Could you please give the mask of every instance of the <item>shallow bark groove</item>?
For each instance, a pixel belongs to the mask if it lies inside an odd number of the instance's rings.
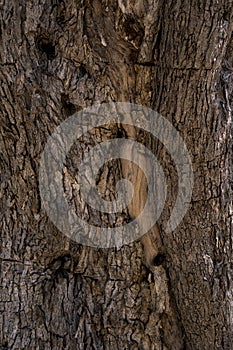
[[[65,1],[47,0],[3,0],[0,5],[0,29],[1,57],[0,67],[1,125],[1,199],[1,264],[0,343],[2,349],[124,349],[172,350],[191,349],[232,349],[232,279],[231,275],[232,251],[232,214],[229,207],[232,158],[231,147],[232,61],[232,1],[223,1],[169,2],[161,0],[132,1],[112,0],[69,0]],[[86,219],[105,226],[123,223],[137,216],[146,195],[146,185],[139,170],[131,174],[132,166],[122,161],[109,163],[103,168],[97,185],[100,193],[107,199],[114,199],[116,181],[123,176],[130,178],[137,188],[136,201],[124,212],[112,217],[95,212],[85,206],[76,187],[75,174],[83,155],[97,143],[115,136],[138,139],[153,150],[160,159],[167,177],[169,197],[160,223],[161,231],[156,227],[141,240],[120,249],[101,250],[80,246],[58,231],[50,221],[41,204],[39,193],[38,174],[41,153],[49,136],[60,123],[75,112],[91,105],[111,101],[126,101],[152,107],[170,120],[183,136],[192,157],[195,180],[193,200],[185,219],[172,235],[166,235],[164,228],[177,192],[177,175],[168,152],[149,135],[124,125],[111,126],[88,133],[72,147],[64,168],[64,188],[71,206]]]

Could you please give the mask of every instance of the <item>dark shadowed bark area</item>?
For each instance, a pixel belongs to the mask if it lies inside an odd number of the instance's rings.
[[[233,309],[232,176],[233,36],[232,0],[215,1],[115,0],[1,0],[0,5],[0,47],[1,195],[0,349],[95,349],[192,350],[233,349]],[[133,102],[156,110],[171,122],[183,138],[191,155],[194,174],[194,187],[192,201],[183,221],[171,234],[166,233],[165,227],[176,199],[178,185],[176,167],[164,146],[141,130],[122,125],[109,125],[86,134],[72,148],[64,168],[64,189],[71,206],[86,219],[98,226],[124,223],[136,216],[142,208],[146,193],[142,171],[124,161],[112,161],[103,168],[97,183],[98,190],[107,199],[113,199],[116,181],[122,177],[129,177],[137,189],[133,205],[127,210],[113,217],[93,211],[83,203],[75,184],[75,174],[83,155],[97,143],[115,137],[135,138],[152,150],[161,163],[167,178],[168,197],[159,223],[143,239],[118,249],[99,249],[83,246],[71,240],[57,229],[50,220],[41,202],[39,191],[39,173],[40,157],[48,138],[59,124],[70,116],[86,107],[110,101]]]

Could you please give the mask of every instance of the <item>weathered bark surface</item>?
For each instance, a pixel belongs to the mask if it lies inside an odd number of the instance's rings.
[[[1,227],[1,336],[0,349],[233,349],[232,240],[232,212],[230,207],[232,172],[232,50],[232,1],[198,1],[191,3],[186,0],[179,2],[149,0],[145,1],[88,1],[2,0],[1,5],[1,68],[0,103],[1,117]],[[177,179],[175,167],[164,147],[149,136],[126,127],[113,126],[106,130],[97,130],[83,138],[70,153],[65,174],[67,196],[74,206],[97,223],[108,225],[110,218],[88,212],[72,185],[72,175],[76,170],[84,150],[89,149],[97,142],[120,134],[127,138],[134,135],[155,151],[167,176],[169,196],[160,223],[160,234],[155,227],[143,240],[117,250],[103,250],[80,246],[59,232],[50,221],[41,205],[38,187],[38,176],[40,156],[48,138],[57,125],[75,112],[91,105],[109,101],[128,101],[152,107],[173,123],[184,139],[191,154],[195,179],[193,198],[188,213],[180,226],[170,235],[165,234],[165,226],[177,193]],[[113,186],[118,179],[131,173],[124,161],[110,164],[104,170],[98,188],[105,194],[110,190],[109,198],[114,197]],[[136,198],[135,205],[114,220],[125,220],[136,215],[142,206]],[[141,174],[132,178],[138,188],[138,198],[146,192]]]

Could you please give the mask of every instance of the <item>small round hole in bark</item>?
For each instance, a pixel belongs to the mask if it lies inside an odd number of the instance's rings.
[[[154,266],[158,266],[162,265],[165,260],[165,255],[161,253],[160,253],[156,255],[153,260],[153,264]]]
[[[227,12],[224,12],[222,17],[224,21],[227,21],[228,23],[229,19],[229,11],[225,11]]]
[[[76,108],[74,104],[70,102],[69,97],[68,95],[64,94],[61,95],[61,100],[62,106],[66,115],[69,116],[73,115],[76,111]]]
[[[47,59],[49,60],[53,60],[54,59],[56,55],[55,46],[49,39],[44,37],[41,37],[37,39],[37,47],[41,53],[45,53],[47,55]]]
[[[119,128],[117,131],[117,138],[126,138],[126,133],[123,128]]]
[[[83,64],[81,64],[78,69],[78,78],[81,79],[86,75],[90,76],[89,75],[89,74],[86,68]]]

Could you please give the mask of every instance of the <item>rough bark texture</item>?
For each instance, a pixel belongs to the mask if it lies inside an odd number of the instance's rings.
[[[62,1],[54,0],[1,0],[1,44],[0,87],[1,105],[1,229],[1,262],[0,349],[199,349],[233,349],[232,220],[231,198],[232,164],[232,74],[233,70],[232,1],[219,1],[111,0]],[[161,162],[167,177],[169,197],[159,224],[160,230],[156,227],[140,241],[117,250],[103,250],[80,246],[63,235],[50,221],[41,205],[38,187],[38,175],[40,156],[48,137],[60,123],[75,112],[91,105],[109,101],[128,101],[152,107],[173,123],[186,142],[192,158],[195,180],[192,204],[181,225],[171,234],[166,234],[164,229],[177,193],[177,178],[174,166],[165,148],[150,136],[124,126],[114,126],[88,134],[71,150],[65,173],[67,197],[78,212],[97,223],[108,225],[110,217],[88,212],[72,185],[72,177],[84,152],[100,141],[120,134],[126,137],[135,137],[153,150]],[[114,197],[114,183],[122,176],[130,175],[129,167],[123,161],[110,163],[105,167],[98,185],[100,190],[110,198]],[[133,206],[114,221],[125,221],[137,214],[141,207],[139,200],[146,193],[144,181],[140,172],[131,178],[138,188],[138,195]]]

